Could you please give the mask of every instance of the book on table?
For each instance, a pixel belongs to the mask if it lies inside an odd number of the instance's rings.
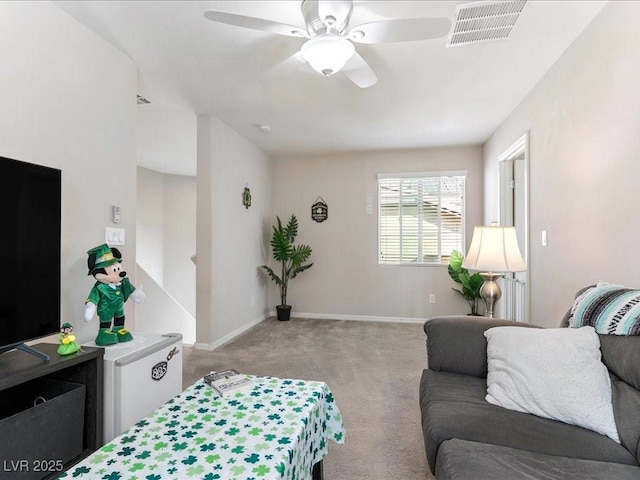
[[[240,373],[234,369],[228,369],[230,370],[218,371],[213,371],[204,376],[204,380],[219,396],[224,397],[231,396],[239,392],[248,392],[254,387],[254,380],[246,375]]]

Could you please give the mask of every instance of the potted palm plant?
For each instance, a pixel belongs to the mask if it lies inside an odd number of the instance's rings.
[[[462,289],[451,288],[460,294],[469,304],[471,311],[470,315],[479,315],[478,308],[478,301],[481,297],[480,290],[485,280],[478,273],[470,274],[468,270],[462,267],[464,257],[459,251],[455,250],[451,252],[448,268],[448,272],[451,278],[457,283],[461,284]]]
[[[261,265],[280,290],[280,294],[281,304],[276,307],[277,315],[278,320],[290,320],[291,306],[287,304],[287,296],[288,282],[302,272],[310,268],[314,263],[309,263],[305,264],[312,252],[311,246],[305,245],[293,245],[298,232],[298,223],[296,218],[293,214],[286,225],[283,225],[279,217],[277,217],[277,225],[273,226],[272,238],[270,242],[274,260],[280,263],[278,274],[270,267],[266,265]]]

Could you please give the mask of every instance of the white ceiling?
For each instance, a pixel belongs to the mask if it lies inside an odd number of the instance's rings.
[[[341,74],[325,78],[291,57],[305,40],[211,22],[202,15],[212,9],[304,26],[299,1],[144,1],[56,1],[52,2],[132,58],[139,70],[139,92],[153,103],[140,107],[149,123],[166,123],[155,139],[147,127],[145,141],[155,144],[139,147],[139,164],[170,173],[195,174],[195,113],[211,113],[272,156],[297,155],[343,151],[413,148],[483,143],[503,121],[603,7],[606,1],[529,0],[509,39],[445,49],[446,37],[434,40],[374,45],[357,45],[357,50],[378,75],[378,83],[367,89],[358,88]],[[436,17],[453,18],[457,1],[355,1],[350,25],[389,18]],[[270,125],[272,131],[266,135],[256,127],[262,124]]]

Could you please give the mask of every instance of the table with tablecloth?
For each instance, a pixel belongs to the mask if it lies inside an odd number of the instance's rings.
[[[164,479],[243,480],[274,479],[306,480],[312,478],[313,466],[321,462],[328,450],[328,440],[344,444],[345,432],[341,417],[332,393],[325,383],[269,377],[253,377],[255,384],[252,390],[227,397],[218,397],[204,381],[200,380],[115,439],[63,473],[59,478],[97,478],[111,480],[160,480]]]

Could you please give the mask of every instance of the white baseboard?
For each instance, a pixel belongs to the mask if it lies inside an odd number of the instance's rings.
[[[292,320],[296,318],[331,320],[338,320],[361,321],[399,323],[408,323],[421,324],[425,322],[427,318],[401,317],[390,317],[362,315],[328,314],[295,312],[292,316]],[[270,317],[275,317],[277,312],[273,311],[258,318],[248,324],[241,327],[233,331],[212,343],[195,343],[192,347],[196,350],[204,350],[211,351],[234,339],[236,337]]]
[[[427,318],[401,317],[388,317],[380,316],[358,315],[332,314],[308,313],[294,311],[291,318],[321,319],[324,320],[341,320],[360,321],[379,322],[402,323],[410,323],[423,324]],[[276,311],[270,312],[270,316],[276,316]]]
[[[270,315],[264,315],[233,331],[221,338],[211,343],[194,343],[194,350],[206,350],[210,351],[215,349],[232,340],[236,337],[265,320]]]

